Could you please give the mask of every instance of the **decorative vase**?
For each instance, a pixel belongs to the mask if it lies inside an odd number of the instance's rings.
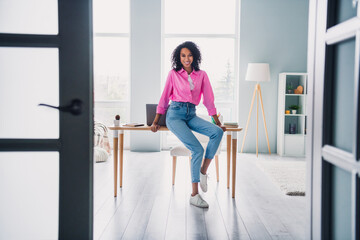
[[[297,110],[291,110],[292,112],[292,114],[296,114],[297,112]]]
[[[296,124],[294,123],[290,123],[289,126],[289,134],[295,134],[296,132]]]
[[[285,110],[285,114],[290,114],[290,110]]]

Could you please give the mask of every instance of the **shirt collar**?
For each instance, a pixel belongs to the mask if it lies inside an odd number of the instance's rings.
[[[181,74],[185,72],[187,75],[187,73],[184,69],[183,67],[182,69],[177,72]],[[196,71],[193,69],[194,70],[190,73],[196,75],[197,75],[198,71]]]

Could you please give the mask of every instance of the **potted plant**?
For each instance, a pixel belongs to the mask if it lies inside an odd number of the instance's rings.
[[[286,89],[287,93],[288,94],[292,94],[293,88],[291,84],[287,85]]]
[[[294,93],[294,86],[293,88],[291,81],[290,83],[286,85],[286,92],[287,94],[291,94]]]
[[[298,105],[292,105],[290,106],[289,107],[289,108],[292,112],[292,114],[296,114],[298,112],[296,111],[300,109],[300,106]]]

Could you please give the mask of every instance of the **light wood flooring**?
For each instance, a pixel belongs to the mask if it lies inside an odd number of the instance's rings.
[[[189,204],[191,189],[189,162],[187,158],[179,158],[176,173],[175,187],[171,185],[172,159],[168,151],[149,153],[144,153],[124,151],[124,171],[123,188],[118,190],[118,198],[113,198],[113,163],[112,156],[107,162],[94,164],[94,239],[188,239],[288,239],[305,239],[305,231],[308,224],[306,220],[306,197],[292,197],[284,195],[255,164],[256,158],[253,154],[238,154],[236,188],[236,199],[231,198],[231,190],[226,188],[226,153],[222,152],[219,159],[220,171],[220,182],[216,182],[215,166],[214,162],[210,165],[209,170],[210,176],[208,193],[202,194],[211,207],[207,209],[200,209]],[[276,155],[269,156],[264,154],[259,156],[260,159],[279,159]]]

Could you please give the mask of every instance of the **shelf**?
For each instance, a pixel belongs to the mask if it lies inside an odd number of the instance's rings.
[[[278,117],[277,140],[277,153],[281,156],[302,156],[305,154],[306,124],[306,116],[307,82],[307,73],[287,73],[279,73],[278,94]],[[292,105],[296,105],[300,107],[295,114],[292,114],[290,108]],[[301,85],[304,91],[300,94],[295,94],[295,92],[293,91]],[[287,90],[289,86],[294,90],[290,91]],[[290,110],[289,115],[284,112]]]
[[[283,114],[286,116],[292,116],[294,117],[299,116],[297,117],[305,116],[305,114]]]
[[[281,75],[285,75],[286,77],[286,75],[291,76],[303,76],[308,74],[301,72],[283,72],[279,74]]]

